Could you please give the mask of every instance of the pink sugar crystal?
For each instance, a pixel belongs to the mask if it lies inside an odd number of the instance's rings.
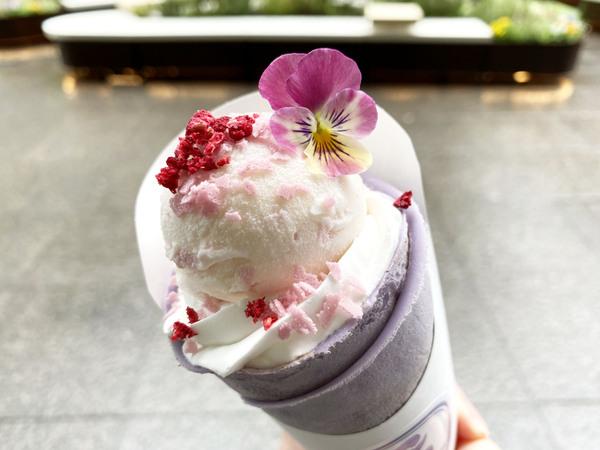
[[[355,304],[349,296],[343,293],[340,296],[339,304],[339,308],[346,312],[350,317],[354,319],[358,319],[362,318],[363,312],[360,306]]]
[[[316,333],[317,329],[314,323],[310,317],[301,309],[295,306],[290,308],[291,319],[291,323],[292,329],[297,331],[302,334]]]
[[[276,316],[280,318],[284,316],[287,312],[281,301],[278,299],[273,299],[269,304],[269,308]]]
[[[221,176],[213,178],[212,181],[218,188],[222,190],[226,190],[230,188],[231,184],[231,179],[229,175],[226,174]]]
[[[350,276],[346,277],[344,281],[347,287],[347,290],[351,291],[353,290],[357,293],[361,295],[362,295],[366,294],[366,290],[361,282],[358,278],[353,275],[348,275]]]
[[[340,297],[339,293],[327,293],[324,298],[320,309],[316,315],[319,322],[323,327],[328,327],[335,314],[340,301]]]
[[[237,222],[242,220],[240,213],[237,211],[229,211],[224,214],[224,218],[229,221],[233,222]]]
[[[331,232],[333,228],[331,224],[327,223],[322,223],[318,232],[317,241],[318,239],[319,244],[324,245],[331,239]]]
[[[203,215],[206,216],[217,214],[220,206],[222,205],[222,201],[220,193],[220,190],[216,184],[209,182],[203,182],[198,185],[192,186],[189,192],[182,201],[182,203],[190,202],[195,205],[197,210]]]
[[[244,168],[238,170],[238,174],[241,176],[246,176],[249,172],[264,171],[272,171],[274,168],[273,164],[268,160],[253,160],[248,162]]]
[[[193,339],[186,339],[183,345],[182,349],[184,353],[189,353],[193,354],[197,353],[200,349],[200,347],[197,342]]]
[[[198,262],[197,256],[191,253],[185,252],[181,252],[173,255],[173,262],[179,267],[195,267]]]
[[[257,187],[253,181],[248,179],[244,179],[243,183],[243,187],[246,192],[250,195],[255,195],[258,191]]]
[[[336,281],[340,282],[342,278],[342,274],[341,269],[338,263],[334,262],[326,262],[327,267],[328,266],[330,273],[329,273],[333,278]]]
[[[285,200],[289,200],[296,196],[297,193],[300,192],[308,193],[309,190],[306,186],[299,184],[280,183],[276,189],[275,192],[276,195]]]
[[[296,305],[298,304],[300,300],[297,296],[293,289],[294,288],[291,288],[282,296],[277,299],[280,303],[284,309],[284,313],[287,313],[289,309],[292,305]]]
[[[307,272],[305,268],[301,265],[294,265],[294,277],[295,281],[302,281],[307,283],[316,289],[321,283],[316,275]]]
[[[283,152],[275,151],[277,152],[273,153],[270,159],[275,162],[286,162],[290,160],[291,159],[291,155],[287,153],[281,153]]]
[[[292,329],[291,325],[287,322],[281,324],[278,330],[278,337],[283,340],[289,338]]]
[[[169,201],[171,209],[175,213],[177,217],[181,217],[185,214],[193,212],[195,207],[192,203],[182,203],[184,195],[179,192],[173,196]]]
[[[203,305],[209,312],[214,313],[218,312],[219,311],[221,307],[222,301],[219,300],[211,296],[207,295],[206,295],[204,299]]]
[[[323,200],[323,205],[326,209],[330,210],[334,207],[336,203],[336,199],[333,197],[328,197]]]
[[[300,302],[302,302],[312,295],[316,289],[309,284],[303,281],[300,281],[293,284],[293,290],[296,294]]]

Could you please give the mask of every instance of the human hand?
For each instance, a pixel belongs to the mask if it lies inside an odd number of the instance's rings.
[[[501,450],[489,437],[489,430],[483,418],[474,406],[468,399],[460,387],[456,384],[457,418],[457,435],[456,450]]]
[[[457,440],[455,450],[501,450],[494,442],[489,439],[489,430],[485,422],[475,407],[468,399],[460,387],[456,384],[457,413],[458,417],[457,424]],[[281,438],[280,450],[304,450],[302,446],[295,441],[289,434],[284,431]]]

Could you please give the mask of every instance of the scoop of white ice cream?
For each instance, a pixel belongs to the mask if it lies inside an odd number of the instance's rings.
[[[211,171],[200,171],[181,179],[178,192],[174,195],[165,190],[162,200],[161,220],[168,258],[176,263],[178,284],[188,298],[210,296],[230,302],[273,297],[293,284],[295,271],[302,267],[307,273],[328,273],[326,262],[338,261],[362,230],[366,221],[366,190],[359,175],[332,178],[307,171],[304,154],[294,155],[273,141],[268,124],[269,114],[264,114],[256,119],[251,136],[236,142],[227,139],[221,146],[218,157],[230,157],[230,163]]]

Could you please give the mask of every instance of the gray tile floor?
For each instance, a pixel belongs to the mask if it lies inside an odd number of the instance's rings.
[[[0,448],[17,449],[138,449],[171,448],[276,449],[279,431],[269,418],[252,410],[214,379],[190,374],[176,364],[160,331],[160,314],[146,293],[134,236],[133,207],[140,180],[157,153],[181,128],[197,108],[209,109],[228,99],[255,89],[252,83],[154,82],[138,87],[118,87],[92,82],[75,83],[66,75],[56,48],[44,46],[21,51],[0,50],[0,303]],[[586,41],[576,71],[556,84],[535,86],[401,85],[371,85],[364,88],[404,126],[412,137],[422,166],[431,224],[441,272],[458,380],[489,422],[494,438],[504,449],[600,449],[600,236],[597,231],[600,220],[600,34]]]

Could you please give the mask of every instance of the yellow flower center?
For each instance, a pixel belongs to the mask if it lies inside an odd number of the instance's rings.
[[[312,134],[313,139],[317,148],[327,148],[332,141],[332,135],[331,131],[327,128],[322,126],[319,121],[317,124],[317,129]]]

